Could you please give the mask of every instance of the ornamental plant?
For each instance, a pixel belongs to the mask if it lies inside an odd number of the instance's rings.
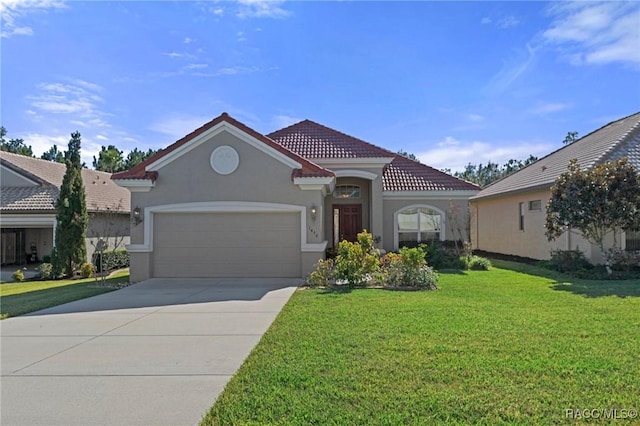
[[[350,286],[362,286],[371,275],[379,270],[378,256],[374,253],[373,236],[365,230],[357,235],[357,242],[351,242],[344,240],[339,243],[335,263],[336,279],[343,280]]]

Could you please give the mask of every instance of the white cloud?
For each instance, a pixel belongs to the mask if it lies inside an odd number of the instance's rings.
[[[203,69],[208,67],[208,64],[202,63],[192,63],[194,64],[189,64],[184,68],[187,70],[199,69]]]
[[[501,18],[497,23],[497,25],[501,28],[505,29],[510,28],[517,26],[520,22],[515,16],[511,15]]]
[[[285,115],[278,115],[273,117],[272,122],[276,130],[277,129],[281,129],[302,121],[303,119],[291,116]]]
[[[524,160],[531,155],[540,157],[546,155],[554,149],[553,144],[535,141],[511,141],[500,145],[479,141],[461,141],[449,136],[439,143],[436,148],[415,154],[420,161],[433,167],[439,169],[449,168],[453,171],[463,171],[467,164],[485,164],[490,161],[501,165],[512,159]]]
[[[472,113],[468,115],[468,119],[472,122],[477,123],[481,122],[485,120],[485,117],[479,114]]]
[[[526,72],[529,67],[533,64],[536,57],[536,53],[537,49],[528,44],[526,46],[526,50],[518,50],[514,56],[507,61],[505,61],[500,71],[496,74],[485,88],[485,91],[492,93],[500,93],[504,91],[516,81],[520,76]]]
[[[39,94],[33,95],[28,95],[26,98],[30,105],[32,111],[36,114],[73,114],[74,118],[71,122],[78,121],[79,123],[89,125],[95,127],[109,127],[109,125],[104,119],[105,114],[97,106],[104,101],[97,92],[102,92],[102,87],[98,85],[81,80],[71,80],[71,83],[42,83],[38,85]]]
[[[480,23],[484,25],[489,24],[493,21],[492,20],[490,17],[484,17],[482,18]]]
[[[640,8],[636,2],[568,2],[556,4],[547,10],[554,18],[552,25],[543,34],[543,38],[548,42],[559,47],[567,59],[574,64],[603,64],[617,62],[640,64]]]
[[[291,12],[282,8],[284,1],[282,0],[236,0],[240,6],[236,16],[240,18],[284,18],[290,15]]]
[[[180,139],[213,119],[211,118],[213,117],[176,115],[162,119],[161,119],[151,124],[148,129],[155,132],[170,136],[173,141]]]
[[[211,8],[211,13],[212,13],[217,16],[222,16],[224,13],[224,9],[221,7]]]
[[[184,45],[185,44],[189,44],[195,42],[196,40],[189,37],[185,37],[183,40]]]
[[[5,38],[21,35],[33,35],[34,31],[30,26],[21,24],[20,21],[27,15],[37,12],[44,12],[50,9],[56,9],[65,8],[66,4],[62,1],[58,0],[0,0],[0,15],[2,19],[2,28],[0,31],[0,37]]]
[[[96,135],[96,139],[103,141],[108,141],[109,139],[108,137],[101,134],[97,134],[99,135]]]
[[[537,115],[545,115],[565,110],[570,108],[570,105],[563,103],[555,102],[549,102],[547,103],[540,103],[531,109],[530,112]]]

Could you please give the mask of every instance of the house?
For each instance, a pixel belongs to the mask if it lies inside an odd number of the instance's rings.
[[[6,152],[0,152],[0,184],[1,200],[0,204],[1,254],[2,264],[24,264],[28,262],[42,261],[43,257],[51,254],[55,239],[56,217],[55,205],[66,169],[66,165]],[[86,204],[90,219],[86,237],[87,253],[89,257],[93,254],[97,240],[101,237],[110,237],[108,241],[113,245],[116,238],[121,241],[123,245],[129,242],[130,198],[127,190],[118,186],[110,179],[111,174],[88,169],[82,169],[82,176],[86,193]]]
[[[335,247],[340,239],[352,240],[365,228],[372,233],[380,248],[391,251],[406,242],[456,239],[467,210],[468,198],[479,191],[477,186],[356,138],[307,120],[267,135],[260,134],[224,113],[132,169],[111,176],[117,183],[131,191],[131,204],[138,224],[131,229],[131,279],[137,281],[151,277],[302,277],[312,270],[315,263],[324,256],[327,247]],[[446,214],[452,207],[457,213],[453,215]]]
[[[631,164],[640,172],[640,112],[608,124],[578,140],[557,150],[524,168],[487,187],[471,198],[471,239],[474,248],[489,252],[513,255],[536,259],[549,259],[551,250],[573,250],[577,248],[585,253],[586,258],[595,264],[603,262],[599,248],[590,244],[576,231],[567,232],[558,239],[550,242],[545,235],[546,205],[551,195],[550,189],[558,176],[566,171],[570,160],[576,159],[581,167],[586,168],[623,157],[627,157]],[[621,249],[640,250],[640,233],[631,229],[615,237]],[[614,238],[611,234],[607,243],[609,247],[613,246]]]

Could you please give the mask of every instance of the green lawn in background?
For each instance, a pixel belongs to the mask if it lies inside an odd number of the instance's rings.
[[[203,420],[202,424],[312,424],[333,425],[460,424],[535,424],[576,423],[565,415],[567,409],[640,409],[640,281],[599,281],[577,280],[536,267],[504,261],[494,261],[495,269],[441,274],[439,291],[409,292],[362,289],[339,293],[305,289],[297,291]]]
[[[18,283],[6,283],[0,284],[0,318],[4,318],[21,315],[27,313],[100,294],[115,290],[114,288],[96,286],[95,278],[87,278],[89,279],[69,280],[29,281]],[[115,273],[105,280],[107,284],[112,284],[129,281],[129,270],[124,270]],[[98,284],[102,283],[99,278]]]

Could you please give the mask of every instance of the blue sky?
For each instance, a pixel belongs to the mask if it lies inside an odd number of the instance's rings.
[[[89,164],[102,145],[114,144],[124,151],[164,147],[225,111],[261,133],[267,133],[307,118],[397,152],[401,149],[414,153],[426,164],[460,171],[466,164],[545,155],[561,146],[567,131],[578,131],[582,136],[613,120],[640,111],[640,2],[310,2],[212,1],[68,2],[56,0],[0,0],[2,12],[1,65],[1,120],[10,137],[22,137],[38,156],[54,144],[66,149],[70,133],[78,129],[83,135],[83,158]]]

